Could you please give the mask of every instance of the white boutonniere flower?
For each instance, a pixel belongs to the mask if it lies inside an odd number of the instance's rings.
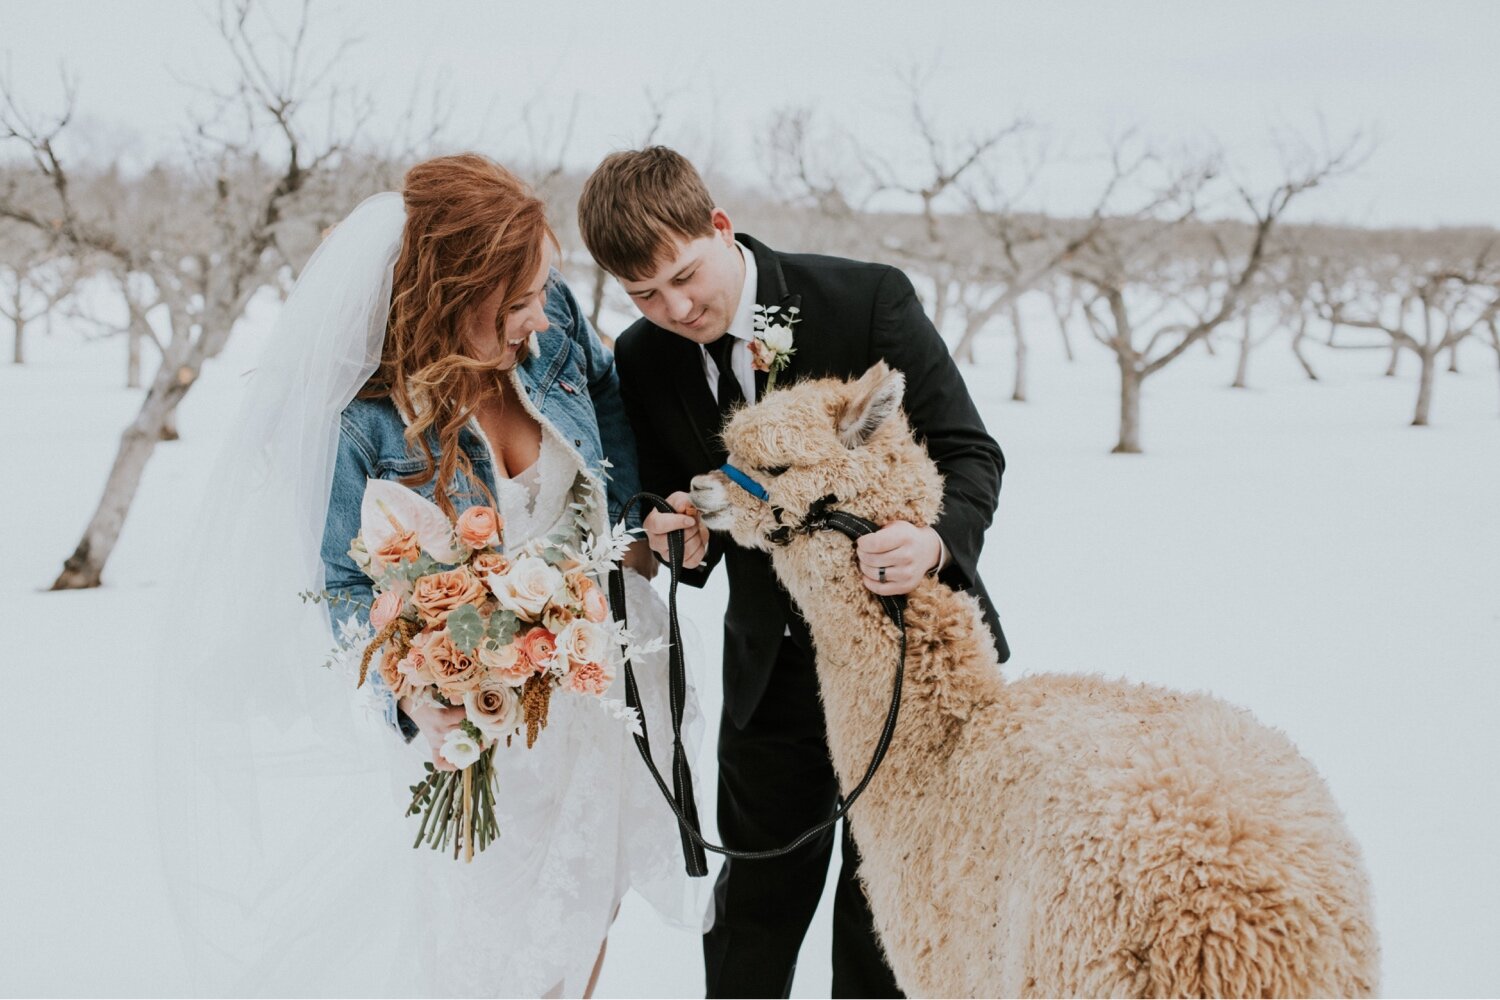
[[[774,388],[777,376],[789,363],[795,351],[793,329],[800,320],[800,309],[796,306],[783,307],[755,304],[753,314],[754,337],[750,345],[753,369],[768,372],[767,392]]]

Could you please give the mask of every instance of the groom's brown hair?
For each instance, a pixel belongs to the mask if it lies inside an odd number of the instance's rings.
[[[616,152],[606,157],[585,182],[578,205],[579,227],[585,245],[597,263],[616,278],[641,281],[673,256],[675,239],[691,240],[713,234],[713,201],[699,173],[685,157],[665,146],[653,146],[638,150]]]

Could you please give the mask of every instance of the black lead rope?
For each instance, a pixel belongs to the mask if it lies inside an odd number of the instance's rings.
[[[707,874],[706,851],[744,860],[765,859],[786,855],[833,826],[850,809],[873,779],[890,746],[897,723],[904,676],[907,641],[904,617],[906,598],[901,596],[880,596],[883,609],[900,632],[900,653],[894,676],[891,701],[882,732],[863,777],[827,819],[806,830],[780,848],[745,852],[710,843],[702,836],[682,734],[682,722],[687,686],[678,615],[677,594],[684,551],[684,533],[679,530],[668,535],[670,580],[669,597],[669,702],[673,737],[672,784],[670,789],[657,767],[650,749],[647,724],[632,663],[628,658],[624,665],[626,704],[637,711],[641,730],[633,736],[637,747],[662,794],[678,819],[688,876],[701,877]],[[803,531],[836,530],[853,540],[879,529],[877,524],[842,511],[821,509],[801,527]],[[609,593],[614,616],[628,627],[623,571],[618,565],[609,577]],[[643,501],[663,513],[676,513],[662,498],[648,493],[639,493],[625,507],[626,515]]]

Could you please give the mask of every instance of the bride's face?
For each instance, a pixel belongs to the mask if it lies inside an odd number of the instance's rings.
[[[502,368],[512,368],[526,356],[529,337],[533,333],[547,330],[549,325],[544,313],[547,279],[553,256],[551,244],[544,246],[540,268],[527,285],[524,296],[502,309],[507,290],[504,284],[498,286],[468,315],[466,330],[466,353],[480,361],[499,362]]]

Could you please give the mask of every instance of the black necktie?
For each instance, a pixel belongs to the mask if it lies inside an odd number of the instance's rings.
[[[728,333],[706,346],[718,369],[717,393],[720,412],[727,412],[731,406],[744,400],[743,390],[734,374],[731,361],[731,355],[736,339]]]

